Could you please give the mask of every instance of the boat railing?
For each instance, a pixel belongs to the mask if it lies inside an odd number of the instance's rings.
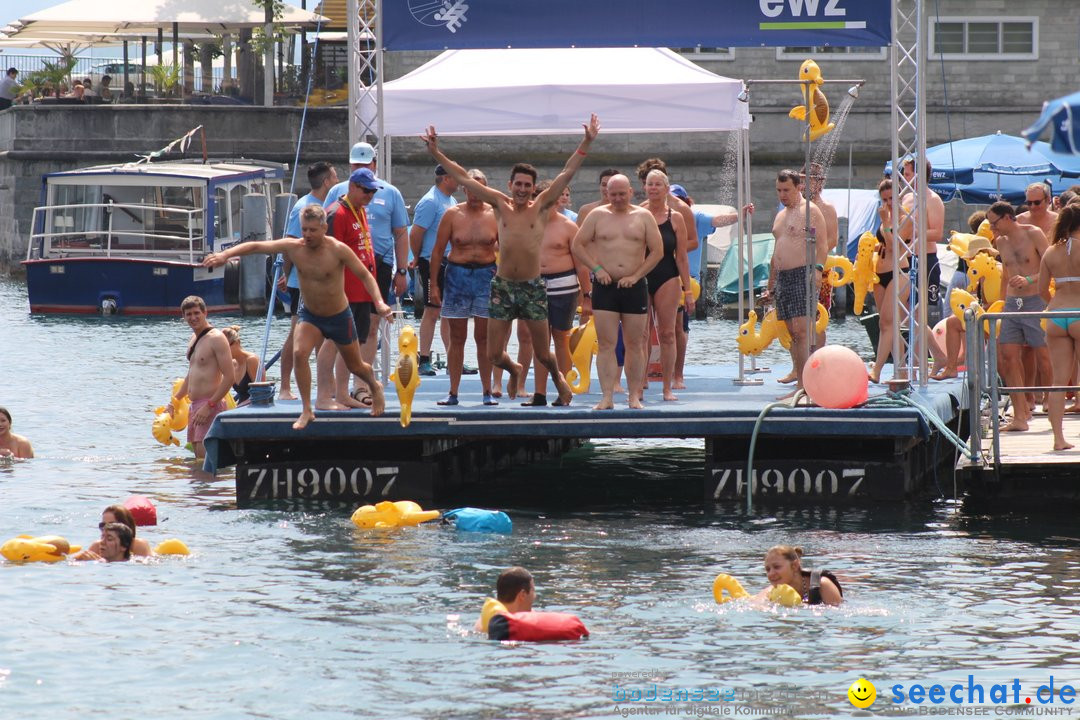
[[[1000,403],[1002,394],[1080,391],[1080,385],[1054,385],[1012,386],[1000,384],[998,369],[998,337],[1001,319],[1039,318],[1044,319],[1065,318],[1078,319],[1078,312],[1074,310],[1046,310],[1034,312],[986,312],[976,315],[973,309],[965,311],[967,383],[968,391],[971,399],[970,426],[970,445],[974,462],[990,466],[996,479],[1000,479],[1001,454],[1001,426]],[[989,407],[990,454],[986,456],[982,448],[983,438],[981,403],[984,396],[988,397]]]
[[[34,209],[33,228],[42,230],[31,235],[27,253],[27,260],[79,256],[168,258],[185,259],[192,264],[205,252],[204,209],[107,202],[41,206]],[[117,224],[117,214],[124,216],[125,222]]]

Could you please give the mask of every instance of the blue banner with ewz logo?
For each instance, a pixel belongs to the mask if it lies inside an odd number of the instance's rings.
[[[514,0],[382,0],[383,47],[388,50],[429,50],[479,48],[655,47],[840,46],[885,46],[891,44],[891,0],[683,0],[669,7],[652,0],[546,0],[531,3]]]

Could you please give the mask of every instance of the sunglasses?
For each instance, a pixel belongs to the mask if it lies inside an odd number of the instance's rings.
[[[1038,206],[1042,205],[1045,201],[1045,199],[1039,199],[1035,200],[1026,200],[1026,203],[1031,206]]]
[[[352,183],[366,194],[374,194],[378,189],[370,189],[361,185],[358,183]]]

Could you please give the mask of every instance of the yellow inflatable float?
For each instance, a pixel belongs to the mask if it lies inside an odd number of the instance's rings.
[[[829,283],[835,288],[848,283],[853,285],[854,311],[856,315],[862,315],[866,294],[872,294],[874,285],[880,281],[876,273],[878,257],[877,248],[878,240],[875,234],[868,231],[860,236],[856,258],[854,263],[842,256],[830,256],[826,262]]]
[[[954,315],[960,320],[962,327],[966,330],[965,312],[969,307],[974,309],[977,320],[984,312],[1001,312],[1004,307],[1004,300],[999,300],[991,304],[988,309],[984,311],[981,305],[973,294],[961,288],[954,288],[950,294],[950,306]],[[1001,325],[997,323],[997,335],[1000,335]],[[989,335],[988,330],[984,327],[984,334]]]
[[[967,276],[969,281],[967,288],[968,293],[974,293],[979,282],[982,281],[982,295],[986,301],[992,304],[1002,299],[1002,279],[1003,271],[1002,264],[991,255],[985,252],[978,252],[978,248],[989,243],[980,236],[969,249],[976,248],[977,254],[967,260],[968,264]]]
[[[171,538],[163,541],[154,547],[154,553],[158,555],[181,555],[185,556],[190,555],[190,551],[186,544],[180,540],[175,538]]]
[[[808,82],[801,83],[803,103],[791,109],[788,117],[805,122],[808,104],[811,110],[808,132],[810,141],[815,141],[835,128],[835,124],[829,121],[830,110],[826,95],[818,88],[825,83],[819,67],[813,59],[808,59],[802,63],[799,73],[799,80]],[[807,133],[803,133],[803,140],[807,140]]]
[[[180,441],[173,435],[173,431],[180,431],[186,429],[189,419],[189,415],[191,400],[187,395],[182,399],[177,399],[177,394],[180,390],[184,382],[184,378],[178,378],[174,380],[170,403],[174,409],[172,413],[167,412],[167,406],[160,406],[154,409],[155,416],[152,426],[152,436],[160,443],[164,445],[180,445]],[[227,393],[223,399],[227,410],[231,410],[237,407],[235,399],[231,393]]]
[[[588,393],[591,385],[591,373],[592,359],[598,352],[598,344],[594,322],[592,316],[585,323],[573,328],[570,332],[569,342],[573,367],[568,372],[565,379],[570,386],[573,393],[578,394]]]
[[[798,591],[789,585],[783,584],[772,587],[768,594],[768,599],[772,602],[787,607],[795,607],[802,604],[802,598]]]
[[[737,579],[728,574],[721,573],[715,578],[713,586],[713,595],[716,602],[722,604],[735,600],[750,598],[749,594]],[[779,585],[770,589],[767,597],[771,602],[788,607],[794,607],[802,604],[802,597],[795,589],[787,585]]]
[[[410,501],[382,501],[373,506],[369,505],[362,506],[355,511],[351,517],[352,522],[358,527],[363,529],[380,528],[392,528],[418,525],[423,522],[438,519],[441,513],[437,510],[425,511],[417,503]]]
[[[0,554],[9,561],[17,563],[34,562],[44,562],[53,563],[64,559],[67,555],[78,552],[81,548],[76,545],[71,545],[65,538],[58,536],[42,536],[34,537],[27,535],[20,535],[0,545]]]
[[[398,340],[399,348],[399,355],[395,369],[390,378],[394,383],[400,405],[400,423],[402,427],[407,427],[411,421],[411,414],[414,395],[420,383],[420,378],[418,370],[418,343],[415,331],[411,325],[406,325],[400,332]]]
[[[740,326],[737,341],[737,345],[742,355],[757,355],[764,351],[777,338],[786,350],[791,347],[791,335],[785,322],[777,319],[775,310],[770,310],[765,314],[758,331],[757,324],[758,317],[756,311],[750,310],[747,316],[747,321]],[[815,325],[816,332],[820,333],[826,329],[829,318],[828,312],[822,303],[818,303]]]

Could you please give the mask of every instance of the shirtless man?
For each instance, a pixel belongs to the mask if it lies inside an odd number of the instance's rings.
[[[775,185],[778,199],[784,208],[775,217],[773,227],[775,245],[768,284],[768,296],[775,296],[777,319],[784,321],[792,337],[791,352],[798,388],[803,388],[803,368],[813,349],[808,334],[807,299],[806,234],[807,202],[800,193],[800,176],[796,171],[786,169],[779,171]],[[816,265],[809,269],[813,276],[813,304],[816,308],[824,263],[830,247],[823,240],[814,243]],[[826,222],[821,210],[810,203],[810,222],[816,238],[826,238]]]
[[[1023,224],[1030,224],[1039,227],[1047,238],[1052,237],[1054,227],[1059,214],[1051,209],[1052,199],[1048,186],[1041,182],[1036,182],[1027,186],[1025,193],[1025,203],[1030,209],[1016,217],[1017,222]]]
[[[608,203],[607,187],[610,177],[621,174],[617,169],[611,168],[607,168],[600,173],[599,180],[600,199],[596,201],[588,203],[580,207],[577,214],[576,223],[579,227],[583,224],[589,212],[598,207]]]
[[[205,301],[199,296],[189,296],[182,301],[181,311],[192,332],[187,351],[189,370],[173,400],[180,400],[186,396],[191,398],[187,431],[188,439],[197,458],[203,458],[205,453],[203,441],[215,417],[225,409],[224,397],[231,391],[234,378],[234,370],[228,341],[220,330],[212,327],[207,318]],[[171,401],[165,408],[170,415],[174,409]]]
[[[581,302],[583,320],[592,314],[591,299],[591,283],[587,268],[576,261],[571,251],[571,244],[579,227],[556,206],[551,209],[541,245],[540,258],[541,275],[545,282],[548,304],[548,322],[555,349],[556,361],[561,372],[565,375],[572,367],[570,348],[570,333],[579,298],[583,295]],[[541,363],[535,363],[535,386],[532,398],[522,403],[523,406],[543,406],[547,404],[546,391],[548,376],[546,368]],[[538,192],[543,192],[550,185],[550,181],[543,181],[538,186]]]
[[[465,187],[466,202],[446,209],[438,225],[436,240],[430,255],[430,278],[439,278],[447,245],[449,249],[443,289],[434,281],[429,283],[429,302],[436,308],[441,307],[441,317],[448,322],[450,343],[447,352],[447,366],[450,379],[449,394],[438,405],[458,405],[458,391],[464,364],[464,352],[470,317],[474,322],[474,333],[484,405],[499,405],[491,392],[491,364],[487,356],[487,342],[491,279],[496,275],[496,247],[498,239],[498,227],[494,211],[476,194]],[[468,170],[469,177],[486,186],[486,176],[478,169]]]
[[[26,459],[35,457],[29,440],[23,436],[11,432],[12,424],[12,417],[9,411],[4,407],[0,407],[0,458]]]
[[[305,428],[315,417],[311,403],[311,375],[309,361],[312,350],[324,337],[335,342],[350,371],[370,387],[372,398],[371,416],[381,416],[386,408],[382,384],[376,380],[372,367],[362,360],[355,324],[344,289],[344,268],[348,269],[360,279],[374,303],[376,314],[388,318],[392,311],[383,301],[375,279],[352,249],[326,234],[326,211],[318,205],[309,205],[301,211],[302,238],[240,243],[220,253],[208,253],[202,264],[207,267],[220,267],[232,257],[255,253],[283,253],[296,266],[299,276],[302,302],[298,310],[299,320],[294,341],[294,369],[303,407],[301,415],[292,427],[297,430]]]
[[[624,328],[623,335],[626,346],[626,376],[629,390],[628,405],[634,409],[642,408],[642,393],[645,377],[645,333],[647,326],[648,295],[644,277],[660,260],[663,254],[659,228],[650,210],[632,204],[633,195],[629,179],[621,174],[610,177],[607,187],[609,203],[591,210],[573,241],[572,252],[581,264],[593,270],[592,303],[598,342],[597,368],[603,396],[594,410],[614,409],[613,396],[618,373],[615,349],[620,321]]]
[[[464,168],[449,159],[438,147],[436,129],[432,126],[422,138],[432,156],[460,183],[493,207],[499,224],[500,260],[496,276],[491,282],[490,313],[487,353],[489,360],[509,373],[507,388],[509,397],[513,398],[523,392],[523,367],[511,359],[505,349],[514,318],[524,318],[533,344],[535,358],[547,367],[553,378],[559,397],[555,405],[570,405],[572,393],[551,352],[547,318],[547,298],[540,272],[540,247],[550,208],[557,203],[560,195],[582,163],[589,147],[599,131],[599,119],[593,114],[585,128],[584,138],[549,188],[533,200],[532,192],[536,182],[536,170],[529,165],[519,164],[512,169],[508,188],[510,197],[470,178]]]
[[[997,237],[996,244],[1003,267],[1003,277],[1007,280],[1003,312],[1038,312],[1044,310],[1046,304],[1039,295],[1038,284],[1041,259],[1048,246],[1045,235],[1036,225],[1018,223],[1013,206],[1003,200],[991,205],[985,217]],[[1004,318],[1001,322],[999,340],[999,362],[1002,375],[1007,386],[1018,387],[1025,383],[1021,354],[1024,346],[1034,348],[1037,367],[1042,377],[1052,378],[1048,346],[1038,317],[1032,318]],[[1000,429],[1004,432],[1026,431],[1032,411],[1024,392],[1012,392],[1013,420]]]

